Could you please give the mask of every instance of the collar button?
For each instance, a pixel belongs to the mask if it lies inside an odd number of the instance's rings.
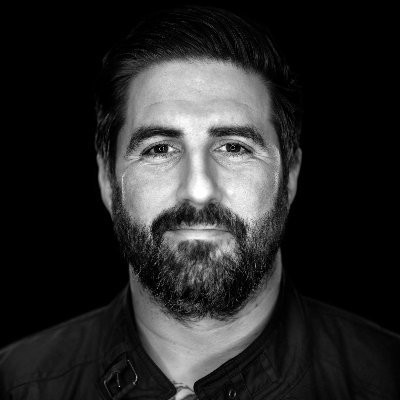
[[[133,366],[132,362],[128,359],[122,359],[114,365],[112,367],[109,371],[104,380],[103,383],[109,398],[113,400],[120,399],[133,389],[136,385],[138,380],[138,376]]]
[[[228,398],[231,399],[235,399],[237,397],[237,393],[236,390],[235,390],[231,388],[228,393]]]

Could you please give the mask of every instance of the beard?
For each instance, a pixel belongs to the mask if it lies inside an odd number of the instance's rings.
[[[121,190],[117,183],[113,181],[113,193],[112,210],[114,229],[124,258],[133,270],[142,286],[165,313],[182,322],[193,322],[205,318],[210,318],[222,321],[231,318],[240,311],[259,290],[273,273],[275,268],[275,259],[280,246],[288,211],[286,186],[282,180],[272,209],[256,222],[248,223],[227,208],[219,204],[211,203],[199,210],[186,202],[166,210],[155,219],[149,227],[133,222],[123,204]],[[177,229],[183,225],[187,226],[202,225],[223,227],[233,236],[226,249],[220,243],[204,240],[183,240],[174,246],[165,239],[164,234]]]

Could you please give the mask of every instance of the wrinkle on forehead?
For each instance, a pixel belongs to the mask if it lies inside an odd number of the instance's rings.
[[[177,88],[176,83],[179,82],[179,91],[187,89],[186,96],[194,98],[204,95],[209,95],[211,90],[213,97],[228,98],[238,93],[238,92],[251,99],[253,97],[268,90],[262,77],[257,73],[248,71],[229,62],[211,61],[207,62],[203,61],[191,62],[177,60],[153,65],[137,75],[131,84],[136,89],[142,87],[145,93],[139,94],[154,95],[161,100],[165,98],[173,98]],[[258,87],[259,91],[254,91],[255,87]],[[158,90],[162,88],[161,92]]]
[[[259,116],[247,105],[237,101],[231,100],[217,100],[210,102],[198,103],[191,102],[184,100],[173,100],[150,104],[142,109],[140,114],[136,115],[136,121],[143,125],[149,124],[172,125],[182,126],[187,124],[198,125],[204,124],[209,125],[229,124],[236,125],[245,124],[245,125],[261,123]]]
[[[139,74],[131,83],[128,105],[128,117],[130,127],[134,121],[139,121],[146,108],[156,106],[161,103],[178,106],[186,103],[203,110],[218,104],[223,108],[233,107],[232,110],[239,110],[244,109],[253,110],[254,114],[268,115],[270,104],[268,90],[264,82],[260,76],[252,72],[248,72],[230,63],[201,61],[192,63],[181,61],[174,61],[153,66]]]

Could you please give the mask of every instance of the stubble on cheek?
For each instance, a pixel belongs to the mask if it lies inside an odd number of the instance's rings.
[[[153,192],[149,190],[150,185],[148,185],[133,172],[134,166],[132,165],[125,170],[121,176],[120,181],[121,202],[123,206],[127,211],[131,219],[134,221],[140,222],[140,220],[145,220],[147,212],[151,211],[151,207],[157,200],[154,196]]]
[[[275,149],[274,152],[273,160],[270,164],[268,170],[268,175],[261,179],[257,182],[257,186],[259,189],[259,194],[258,198],[261,199],[259,206],[262,210],[261,214],[267,212],[273,208],[281,187],[282,175],[281,160],[278,149]],[[262,173],[258,176],[262,177]],[[257,222],[256,220],[251,222]],[[253,188],[254,191],[254,185]]]
[[[120,186],[122,204],[127,211],[132,221],[142,225],[148,225],[164,210],[175,205],[171,203],[172,195],[173,191],[172,178],[166,178],[161,174],[155,178],[154,173],[149,173],[140,168],[135,164],[130,164],[123,172],[119,180]]]

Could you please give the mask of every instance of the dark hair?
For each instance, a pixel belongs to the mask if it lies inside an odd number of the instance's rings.
[[[103,61],[103,67],[99,77],[96,96],[97,127],[95,144],[97,151],[106,163],[109,173],[113,176],[115,171],[116,143],[118,134],[124,122],[128,86],[132,79],[144,69],[155,63],[179,59],[187,60],[200,59],[207,59],[230,62],[247,70],[251,70],[261,74],[269,90],[272,103],[272,122],[278,134],[283,162],[283,172],[286,179],[296,150],[299,145],[299,138],[301,123],[301,99],[299,87],[283,57],[279,54],[267,30],[253,22],[249,22],[228,11],[212,7],[194,6],[184,6],[173,10],[162,11],[147,17],[132,30],[129,35],[108,52]]]

